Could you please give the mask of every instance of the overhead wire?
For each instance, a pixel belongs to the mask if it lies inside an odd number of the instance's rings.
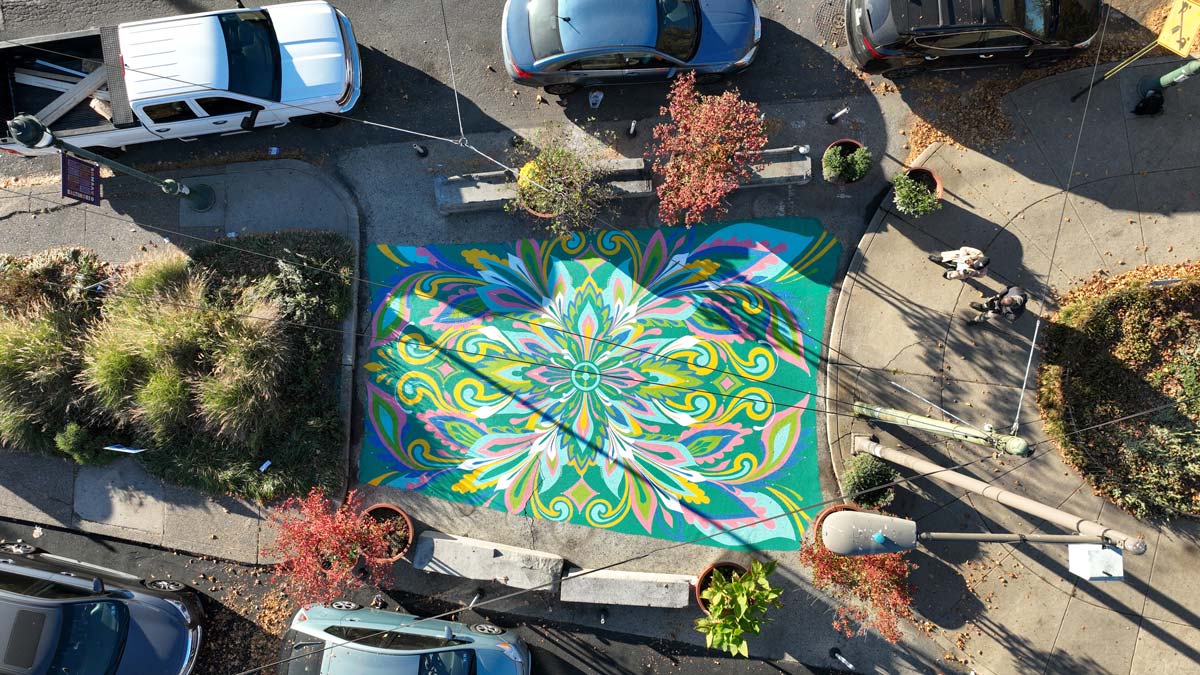
[[[461,111],[458,107],[458,95],[456,86],[449,39],[448,24],[443,6],[443,19],[450,68],[461,135],[459,139],[450,139],[408,129],[314,109],[290,103],[274,102],[282,106],[303,110],[315,114],[320,114],[414,135],[463,147],[490,161],[512,175],[516,175],[516,169],[482,151],[469,142],[462,127]],[[183,84],[203,90],[214,91],[225,91],[216,88],[175,77],[135,68],[124,65],[125,70]],[[28,45],[10,40],[0,38],[0,42],[26,47],[43,52],[103,65],[104,60],[78,56],[37,45]],[[888,383],[910,394],[978,432],[982,437],[986,437],[986,433],[942,407],[922,397],[889,378]],[[800,329],[801,333],[825,347],[832,350],[862,366],[857,360],[827,344],[823,341]],[[162,231],[174,232],[179,235],[202,241],[210,241],[203,238],[164,228],[147,227]],[[526,177],[534,186],[552,194],[557,193],[531,177]],[[611,229],[619,229],[597,215],[596,219]],[[236,250],[242,250],[237,247],[220,242],[223,246]],[[358,279],[369,284],[374,283],[364,279]],[[140,226],[146,227],[143,223],[134,223]],[[561,195],[566,191],[557,191]],[[264,255],[257,252],[251,252],[260,255]]]
[[[831,498],[801,507],[797,507],[771,516],[766,516],[747,523],[689,539],[657,547],[648,551],[597,567],[581,570],[570,577],[574,579],[604,571],[653,556],[663,552],[686,546],[695,545],[745,528],[750,527],[853,498],[872,491],[888,488],[947,471],[953,471],[992,458],[988,455],[951,466],[905,478],[899,478],[886,484],[858,491],[848,495]],[[343,646],[360,642],[397,629],[412,627],[428,621],[447,619],[463,610],[456,609],[425,617],[419,617],[414,621],[333,644],[328,640],[322,648],[271,662],[235,673],[234,675],[250,675],[295,660]],[[530,588],[522,589],[492,598],[486,598],[469,606],[469,610],[519,597],[529,593],[552,587],[558,581],[552,581]]]

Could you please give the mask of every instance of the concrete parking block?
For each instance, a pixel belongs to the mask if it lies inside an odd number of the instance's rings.
[[[630,572],[616,569],[595,571],[573,568],[562,580],[560,590],[560,601],[649,607],[682,608],[688,606],[695,577],[677,574]]]
[[[517,588],[553,591],[563,571],[564,559],[558,555],[427,530],[418,539],[413,557],[413,567],[418,570],[484,581],[493,581]]]

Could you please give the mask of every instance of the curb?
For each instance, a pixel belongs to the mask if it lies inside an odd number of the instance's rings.
[[[830,326],[828,345],[829,355],[840,354],[841,339],[851,294],[855,288],[857,275],[865,264],[864,252],[869,248],[872,240],[881,230],[886,216],[890,213],[885,206],[893,190],[889,188],[862,237],[855,248],[855,252],[843,277]],[[829,450],[831,468],[837,483],[838,494],[841,495],[842,468],[840,446],[837,436],[836,415],[826,414],[826,439]],[[840,377],[838,371],[841,366],[830,364],[826,370],[825,393],[834,400],[841,401]],[[938,141],[931,144],[917,156],[911,166],[921,166],[944,145]],[[849,503],[843,498],[842,503]]]

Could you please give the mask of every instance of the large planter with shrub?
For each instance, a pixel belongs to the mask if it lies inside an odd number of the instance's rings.
[[[364,510],[365,515],[378,522],[386,525],[387,535],[388,555],[380,558],[379,561],[385,563],[393,563],[398,561],[408,552],[412,545],[414,529],[409,515],[399,507],[390,503],[383,502],[372,505]]]
[[[759,634],[769,609],[781,607],[781,589],[771,586],[767,578],[774,572],[777,562],[772,560],[766,563],[754,560],[749,570],[726,575],[718,566],[703,585],[698,579],[697,589],[704,588],[700,593],[701,605],[706,608],[706,615],[696,620],[695,625],[697,631],[705,635],[707,646],[725,651],[732,655],[748,657],[747,635]]]
[[[746,573],[746,568],[736,563],[728,562],[717,562],[707,566],[697,578],[694,588],[694,594],[698,605],[703,612],[709,614],[708,603],[703,596],[703,592],[710,587],[715,573],[719,572],[726,578]]]
[[[510,161],[521,167],[516,178],[516,196],[509,208],[521,210],[536,218],[554,235],[565,235],[594,226],[598,214],[605,210],[616,195],[615,190],[605,179],[600,148],[594,143],[574,137],[570,131],[560,125],[549,125],[535,132],[527,139],[516,144],[508,153]],[[605,141],[607,137],[601,133],[600,141]]]
[[[843,184],[855,182],[862,179],[871,169],[872,156],[868,148],[856,140],[845,138],[834,141],[828,146],[822,157],[823,175],[826,181]]]
[[[898,211],[903,214],[918,217],[941,208],[941,200],[943,193],[943,187],[939,176],[933,170],[923,167],[911,167],[893,177],[893,201]]]

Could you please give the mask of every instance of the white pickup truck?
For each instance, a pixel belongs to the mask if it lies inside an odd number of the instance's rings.
[[[164,139],[193,140],[203,135],[241,133],[257,127],[282,126],[292,120],[317,126],[330,119],[320,113],[346,113],[357,103],[361,88],[361,60],[349,18],[323,0],[312,0],[252,9],[236,9],[170,17],[60,35],[0,41],[0,66],[4,79],[0,93],[0,112],[7,120],[19,113],[35,114],[61,140],[80,147],[114,148]],[[29,149],[6,137],[0,139],[0,149],[25,155],[57,153],[54,148]]]

